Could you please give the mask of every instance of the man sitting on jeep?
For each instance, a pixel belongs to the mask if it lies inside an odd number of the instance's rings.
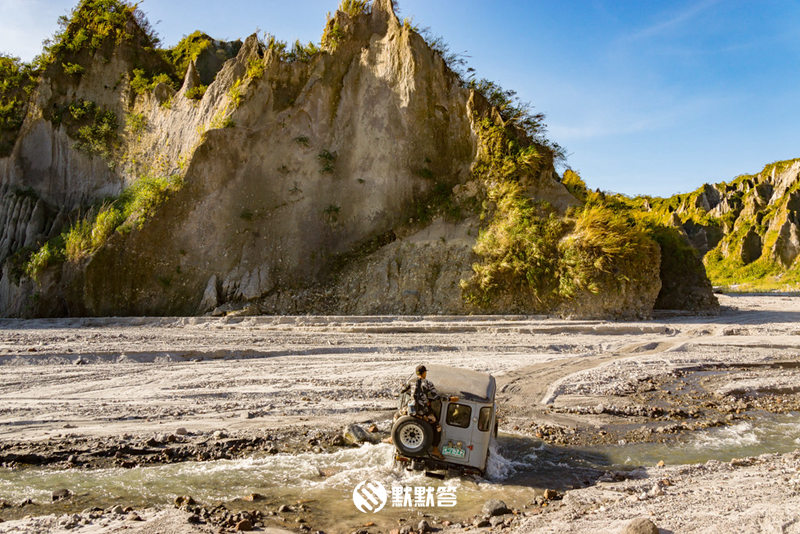
[[[431,402],[437,399],[446,399],[451,402],[455,402],[459,399],[456,395],[450,397],[439,394],[432,382],[426,379],[427,373],[427,368],[421,364],[416,367],[416,377],[411,379],[405,386],[402,391],[410,391],[410,399],[408,407],[408,414],[425,420],[436,426],[434,428],[435,432],[429,453],[436,458],[443,458],[437,447],[441,434],[441,427],[438,420],[439,414],[434,413],[431,407]]]

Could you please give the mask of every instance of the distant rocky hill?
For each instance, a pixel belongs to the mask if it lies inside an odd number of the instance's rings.
[[[713,311],[717,305],[699,258],[676,226],[640,217],[614,199],[589,191],[574,172],[559,176],[553,167],[561,149],[544,137],[542,121],[493,82],[468,80],[449,67],[447,51],[426,41],[409,22],[397,19],[390,0],[345,0],[327,22],[319,45],[287,44],[268,38],[223,43],[197,31],[172,49],[161,49],[138,10],[121,0],[82,0],[32,67],[4,57],[2,108],[0,167],[0,313],[5,316],[218,314],[233,313],[459,314],[464,313],[545,313],[586,317],[647,317],[657,307]]]
[[[746,290],[796,290],[800,285],[800,262],[796,261],[800,251],[800,159],[768,163],[761,172],[751,175],[741,175],[729,182],[705,184],[694,192],[663,198],[638,197],[631,202],[637,208],[651,212],[655,217],[685,233],[692,245],[703,258],[709,276],[715,285]]]

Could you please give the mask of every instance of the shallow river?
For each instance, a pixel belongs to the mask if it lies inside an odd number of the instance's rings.
[[[588,449],[558,448],[527,438],[502,433],[490,457],[487,478],[478,481],[454,478],[443,481],[428,478],[418,473],[393,469],[391,445],[368,445],[327,454],[281,454],[257,458],[196,463],[189,462],[153,467],[101,469],[97,470],[0,469],[0,498],[13,503],[28,499],[38,503],[49,503],[53,489],[68,488],[76,495],[68,501],[42,508],[42,513],[79,511],[90,506],[107,507],[114,504],[139,507],[170,503],[178,495],[190,495],[203,504],[225,503],[229,508],[273,510],[282,504],[306,503],[307,510],[299,514],[283,514],[291,524],[300,515],[315,529],[333,531],[350,529],[370,521],[385,527],[396,526],[399,518],[415,520],[426,515],[444,519],[462,520],[478,512],[486,500],[499,497],[511,506],[521,507],[529,503],[544,488],[566,489],[592,484],[604,471],[654,465],[662,460],[669,464],[697,463],[713,459],[722,461],[769,452],[786,452],[796,449],[800,443],[800,415],[762,417],[757,426],[750,422],[699,432],[678,444],[629,444]],[[363,481],[379,482],[387,491],[387,502],[378,513],[360,512],[353,503],[353,489]],[[433,487],[433,501],[400,501],[399,494],[407,487],[421,495]],[[265,501],[247,502],[240,499],[253,493],[265,495]],[[440,488],[452,488],[452,498],[436,493]],[[25,507],[25,515],[34,511]]]

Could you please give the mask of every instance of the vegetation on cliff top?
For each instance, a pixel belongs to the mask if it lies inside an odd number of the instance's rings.
[[[118,45],[125,41],[132,41],[142,37],[138,45],[151,48],[158,45],[159,40],[143,13],[135,5],[122,0],[81,0],[68,16],[63,16],[58,19],[59,28],[53,37],[45,41],[44,52],[33,61],[37,68],[45,68],[53,64],[65,64],[69,61],[80,59],[83,52],[92,54],[104,48],[109,55],[112,49],[109,44]]]

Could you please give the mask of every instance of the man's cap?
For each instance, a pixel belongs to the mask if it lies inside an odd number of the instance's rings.
[[[422,364],[421,364],[416,367],[416,374],[419,375],[420,375],[426,372],[427,371],[426,367]]]

